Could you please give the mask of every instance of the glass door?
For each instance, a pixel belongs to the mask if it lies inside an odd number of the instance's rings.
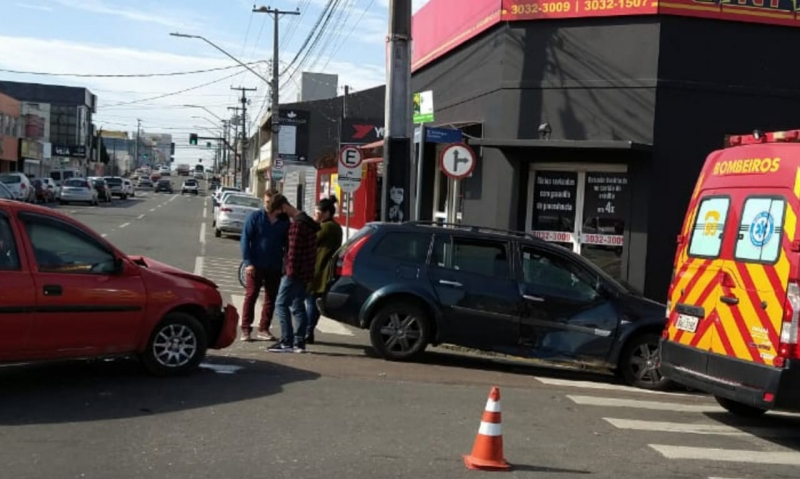
[[[581,165],[567,171],[563,165],[534,165],[529,182],[529,213],[527,221],[527,231],[541,239],[558,244],[586,257],[614,278],[622,279],[622,260],[625,226],[630,200],[628,178],[625,165]]]

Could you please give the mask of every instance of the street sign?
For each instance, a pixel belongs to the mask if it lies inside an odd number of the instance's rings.
[[[434,122],[434,114],[433,91],[416,92],[413,96],[413,124],[426,123]]]
[[[462,131],[460,129],[428,127],[426,125],[425,130],[425,139],[426,143],[459,143],[463,141]],[[419,143],[420,130],[420,126],[415,129],[414,139],[415,143]]]
[[[476,156],[473,150],[467,145],[463,143],[457,143],[446,147],[442,152],[440,159],[440,168],[450,179],[459,180],[465,178],[471,175],[476,165]]]
[[[340,150],[338,168],[338,183],[341,190],[346,193],[352,193],[358,189],[362,180],[362,154],[360,149],[354,146],[346,146]]]
[[[272,166],[271,171],[271,176],[273,180],[278,181],[282,180],[285,175],[285,165],[283,159],[279,158],[276,158]]]

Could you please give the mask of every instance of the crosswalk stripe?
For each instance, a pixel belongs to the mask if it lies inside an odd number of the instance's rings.
[[[800,452],[774,452],[766,451],[710,448],[649,444],[649,447],[662,454],[666,459],[704,460],[711,461],[779,465],[800,465]]]
[[[602,418],[618,429],[645,431],[654,431],[668,433],[682,433],[704,435],[717,435],[743,437],[750,436],[756,436],[762,438],[791,438],[800,437],[800,430],[785,428],[738,428],[726,425],[714,424],[702,424],[648,421],[614,418]]]
[[[682,397],[695,397],[690,394],[648,390],[622,385],[599,382],[584,381],[542,377],[533,377],[538,381],[547,385],[582,388],[587,389],[610,390],[660,395]]]
[[[320,317],[316,330],[321,333],[334,335],[347,336],[354,336],[354,333],[348,328],[342,324],[325,317]],[[244,295],[231,295],[232,301],[239,311],[240,317],[242,314],[242,306],[244,302]],[[256,313],[256,318],[258,318],[264,301],[259,300],[256,305],[255,309]],[[273,323],[278,323],[276,314],[273,320]]]
[[[679,412],[703,413],[710,412],[725,412],[724,408],[711,404],[686,404],[670,402],[663,402],[615,398],[573,395],[565,396],[577,404],[584,405],[604,407],[627,408]]]

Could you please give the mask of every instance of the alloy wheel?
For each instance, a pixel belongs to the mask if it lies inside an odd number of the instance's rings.
[[[160,365],[169,368],[178,368],[183,366],[190,362],[197,352],[198,346],[197,338],[192,330],[187,326],[180,324],[170,324],[162,329],[157,335],[152,345],[153,351],[153,355]]]
[[[406,353],[413,350],[416,345],[423,339],[422,327],[422,323],[419,318],[411,314],[393,313],[386,317],[384,323],[380,329],[380,333],[385,349],[390,352]]]
[[[659,347],[657,343],[644,342],[634,349],[631,353],[631,357],[629,362],[632,375],[638,381],[645,384],[657,385],[663,379],[658,367],[659,363]]]

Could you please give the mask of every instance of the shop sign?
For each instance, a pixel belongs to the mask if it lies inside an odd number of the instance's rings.
[[[420,92],[414,93],[413,98],[413,124],[429,123],[434,121],[434,114],[433,91],[424,91]]]
[[[385,125],[383,119],[354,119],[348,118],[341,121],[340,145],[346,145],[351,144],[362,145],[372,143],[376,141],[384,139],[385,133]]]
[[[86,147],[78,145],[76,146],[65,145],[61,145],[53,144],[52,148],[52,152],[53,156],[73,158],[86,158]]]
[[[533,235],[547,241],[560,242],[574,242],[577,188],[578,176],[577,172],[561,171],[537,171],[535,175],[534,194],[534,204]]]
[[[306,163],[308,159],[310,131],[310,112],[301,110],[287,109],[288,110],[281,109],[279,112],[279,123],[280,127],[278,141],[279,156],[282,160],[293,163]]]
[[[42,160],[44,157],[43,145],[37,141],[23,138],[24,139],[20,139],[20,155],[20,159]]]
[[[622,246],[624,242],[624,227],[629,201],[629,189],[628,178],[625,173],[613,173],[587,172],[584,199],[583,215],[584,221],[581,240],[583,244],[614,246]]]

